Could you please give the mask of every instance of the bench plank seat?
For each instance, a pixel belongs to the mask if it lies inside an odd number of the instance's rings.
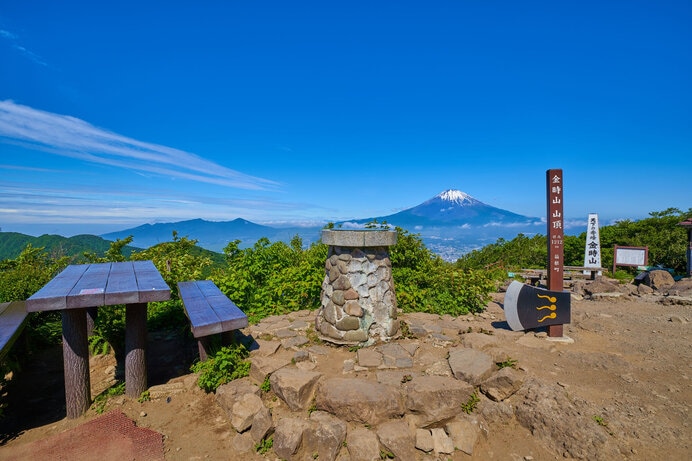
[[[2,359],[7,353],[16,339],[19,337],[27,319],[28,315],[24,301],[15,301],[0,304],[0,359]]]
[[[203,360],[207,357],[204,349],[204,344],[206,337],[216,334],[228,332],[247,327],[249,323],[246,315],[225,295],[219,289],[212,281],[208,280],[199,281],[179,282],[178,287],[185,311],[191,325],[191,330],[194,337],[200,340],[200,355]]]

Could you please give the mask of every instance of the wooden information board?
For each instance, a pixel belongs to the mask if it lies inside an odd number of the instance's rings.
[[[648,263],[648,247],[638,247],[622,246],[614,245],[613,269],[613,273],[615,273],[616,266],[646,266]]]

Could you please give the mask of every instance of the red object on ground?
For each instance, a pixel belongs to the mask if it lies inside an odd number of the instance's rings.
[[[164,460],[163,436],[159,433],[149,429],[137,427],[134,422],[121,412],[113,411],[65,432],[44,439],[16,447],[2,449],[2,459],[6,461],[16,461],[29,459],[76,460],[121,461],[126,460],[149,461],[160,461]]]

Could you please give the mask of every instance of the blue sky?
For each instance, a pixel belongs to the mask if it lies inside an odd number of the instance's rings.
[[[523,215],[545,217],[545,170],[564,169],[565,219],[585,223],[588,213],[598,213],[602,220],[645,218],[651,211],[692,206],[692,4],[688,1],[383,1],[353,2],[123,1],[118,2],[1,0],[0,9],[0,227],[5,231],[72,234],[114,231],[146,223],[191,219],[230,220],[239,217],[260,223],[319,222],[384,215],[414,206],[449,188],[459,189],[482,201]]]

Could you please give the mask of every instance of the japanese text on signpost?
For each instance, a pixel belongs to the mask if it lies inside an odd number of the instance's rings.
[[[562,291],[564,247],[564,231],[563,226],[564,222],[563,213],[563,177],[561,169],[552,169],[547,171],[548,214],[548,254],[549,258],[548,265],[548,290]]]

